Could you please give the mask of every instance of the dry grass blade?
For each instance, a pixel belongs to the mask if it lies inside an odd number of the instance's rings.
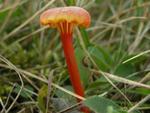
[[[142,87],[148,89],[150,89],[150,86],[148,85],[137,82],[130,80],[129,80],[125,78],[120,77],[112,74],[100,71],[94,70],[90,70],[92,71],[103,75],[115,81],[127,84],[135,86]]]
[[[2,111],[1,112],[3,111],[6,112],[6,109],[4,104],[0,96],[0,103],[2,107]]]
[[[21,82],[21,85],[20,90],[19,90],[17,95],[14,100],[11,104],[12,105],[9,105],[8,109],[7,107],[6,113],[8,113],[12,108],[15,103],[19,97],[24,86],[24,84],[20,73],[16,67],[4,57],[0,55],[0,60],[7,64],[9,68],[10,67],[13,71],[14,69],[18,75]],[[5,106],[6,106],[6,105],[5,104]],[[3,110],[2,109],[2,111],[3,111]]]
[[[28,19],[22,24],[16,28],[2,39],[6,40],[17,32],[26,25],[30,22],[43,11],[47,8],[52,4],[53,4],[55,0],[50,0],[52,1],[48,1],[50,2],[48,3],[42,8],[38,11],[31,17]]]
[[[123,60],[123,64],[131,61],[132,60],[137,58],[148,53],[150,53],[150,50],[148,50],[143,52],[142,52],[137,55],[133,56],[133,57],[128,59],[124,61]]]
[[[59,113],[64,113],[68,112],[77,107],[82,103],[78,103],[76,104],[75,104],[69,107],[58,112]]]
[[[107,76],[103,75],[108,82],[121,94],[128,102],[131,106],[132,104],[131,102],[126,95],[117,87],[116,86]]]
[[[129,50],[128,48],[129,54],[133,54],[133,53],[136,49],[143,39],[145,35],[148,31],[150,28],[150,22],[148,23],[147,24],[144,29],[144,22],[141,22],[139,26],[138,32],[136,37],[134,41],[131,45],[130,47],[129,45]]]
[[[52,77],[54,72],[54,70],[52,70],[49,75],[48,78],[48,89],[47,96],[46,109],[46,113],[48,113],[48,109],[49,103],[50,95],[52,88],[51,89],[52,83],[51,85],[52,81]]]
[[[138,9],[136,8],[149,7],[150,6],[150,2],[146,2],[137,6],[132,7],[128,9],[124,10],[118,14],[117,12],[116,15],[113,16],[107,20],[107,22],[111,21],[117,17],[125,14],[132,11]]]
[[[29,37],[38,33],[48,28],[50,26],[48,26],[40,28],[33,32],[27,35],[22,37],[23,38],[20,38],[14,42],[14,43],[18,42],[16,43],[23,41]]]
[[[12,15],[15,10],[16,10],[17,6],[20,2],[20,0],[15,0],[15,2],[12,6],[12,8],[9,12],[5,20],[0,28],[0,34],[2,32],[11,18]]]
[[[133,111],[137,109],[137,107],[138,107],[147,101],[150,100],[150,95],[148,95],[145,97],[140,101],[128,110],[128,113],[132,113]]]
[[[7,7],[0,10],[0,13],[2,13],[8,10],[10,10],[14,8],[15,7],[21,6],[22,5],[28,1],[29,0],[23,0],[18,4],[12,5]]]
[[[17,68],[17,70],[21,73],[25,74],[25,75],[30,77],[33,78],[34,78],[45,83],[49,83],[48,82],[47,80],[37,76],[37,75],[31,73],[27,71]],[[63,88],[56,84],[52,83],[51,85],[56,88],[70,95],[80,99],[83,100],[85,100],[85,98],[78,95],[70,91]],[[3,64],[0,64],[0,67],[11,69],[13,69],[13,68]]]

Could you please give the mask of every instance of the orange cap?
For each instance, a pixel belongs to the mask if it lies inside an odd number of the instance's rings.
[[[44,25],[50,25],[52,27],[57,27],[58,25],[59,24],[63,22],[69,23],[74,25],[78,25],[84,27],[88,27],[90,24],[90,16],[88,12],[84,9],[79,7],[69,6],[70,7],[65,7],[53,8],[48,10],[41,14],[40,19],[41,23]]]

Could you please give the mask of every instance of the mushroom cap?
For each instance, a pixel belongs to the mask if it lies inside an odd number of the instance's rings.
[[[89,13],[84,9],[79,7],[70,6],[68,7],[62,7],[49,9],[41,14],[40,18],[40,22],[44,25],[50,25],[52,27],[57,27],[59,23],[64,22],[70,23],[76,25],[78,25],[84,27],[88,27],[90,24],[90,19],[91,21]]]

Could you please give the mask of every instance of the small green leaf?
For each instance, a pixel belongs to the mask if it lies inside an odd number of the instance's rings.
[[[65,0],[65,1],[67,5],[68,6],[72,6],[76,4],[76,1],[75,3],[76,0]]]
[[[106,80],[106,79],[102,77],[97,79],[96,80],[89,84],[88,88],[89,92],[91,89],[91,91],[99,89],[100,91],[104,91],[102,90],[106,91],[106,89],[110,88],[110,86]]]
[[[80,32],[83,38],[84,44],[86,48],[89,46],[90,46],[90,42],[89,37],[87,31],[83,28],[80,27]]]
[[[136,71],[134,66],[131,64],[121,64],[116,68],[115,73],[117,75],[123,76],[121,75],[125,76],[129,75],[135,72]]]
[[[88,85],[89,84],[88,80],[89,80],[90,71],[83,65],[82,61],[85,55],[84,54],[83,50],[81,48],[77,47],[75,51],[77,61],[79,70],[80,71],[81,79],[83,82],[84,86]]]
[[[100,3],[104,0],[95,0],[96,3]]]
[[[84,104],[92,110],[97,113],[127,113],[121,109],[121,107],[116,104],[112,101],[103,97],[95,96],[88,98],[84,101]]]
[[[101,46],[92,45],[88,47],[88,50],[92,57],[95,62],[100,69],[104,71],[109,71],[107,70],[111,69],[111,67],[113,63],[111,56],[107,53],[105,49],[100,47]]]
[[[42,86],[43,87],[39,90],[38,94],[38,98],[37,99],[40,110],[44,113],[46,112],[46,104],[45,100],[47,100],[45,98],[47,97],[47,93],[48,89],[46,85]]]
[[[136,88],[134,91],[139,94],[145,95],[149,95],[150,94],[150,90],[143,88]]]
[[[20,96],[26,99],[28,99],[31,95],[32,97],[32,94],[23,89],[22,90],[20,94]],[[20,85],[17,84],[15,89],[14,90],[14,91],[17,95],[20,89]],[[25,86],[25,88],[31,90],[29,91],[33,91],[33,88],[29,86]]]
[[[137,8],[136,12],[137,14],[137,16],[142,16],[144,13],[144,11],[142,7],[138,7],[140,8]],[[135,3],[138,3],[135,5],[139,6],[143,3],[145,2],[143,0],[139,0]]]

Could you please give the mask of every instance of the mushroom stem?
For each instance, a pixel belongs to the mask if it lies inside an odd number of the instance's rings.
[[[64,52],[65,56],[68,69],[71,82],[71,83],[76,94],[80,95],[80,96],[84,97],[84,90],[83,86],[81,82],[80,76],[77,64],[75,56],[74,51],[72,40],[72,33],[61,33],[61,39]],[[86,107],[82,107],[81,110],[82,112],[86,113],[90,113],[89,109]],[[83,100],[77,99],[78,103],[79,102]]]
[[[65,34],[61,34],[61,39],[64,52],[65,56],[68,69],[71,82],[73,86],[75,93],[83,97],[84,97],[84,91],[83,87],[81,83],[80,76],[76,60],[74,52],[74,50],[72,42],[72,34],[68,34],[64,33]],[[80,99],[77,100],[80,101]]]

